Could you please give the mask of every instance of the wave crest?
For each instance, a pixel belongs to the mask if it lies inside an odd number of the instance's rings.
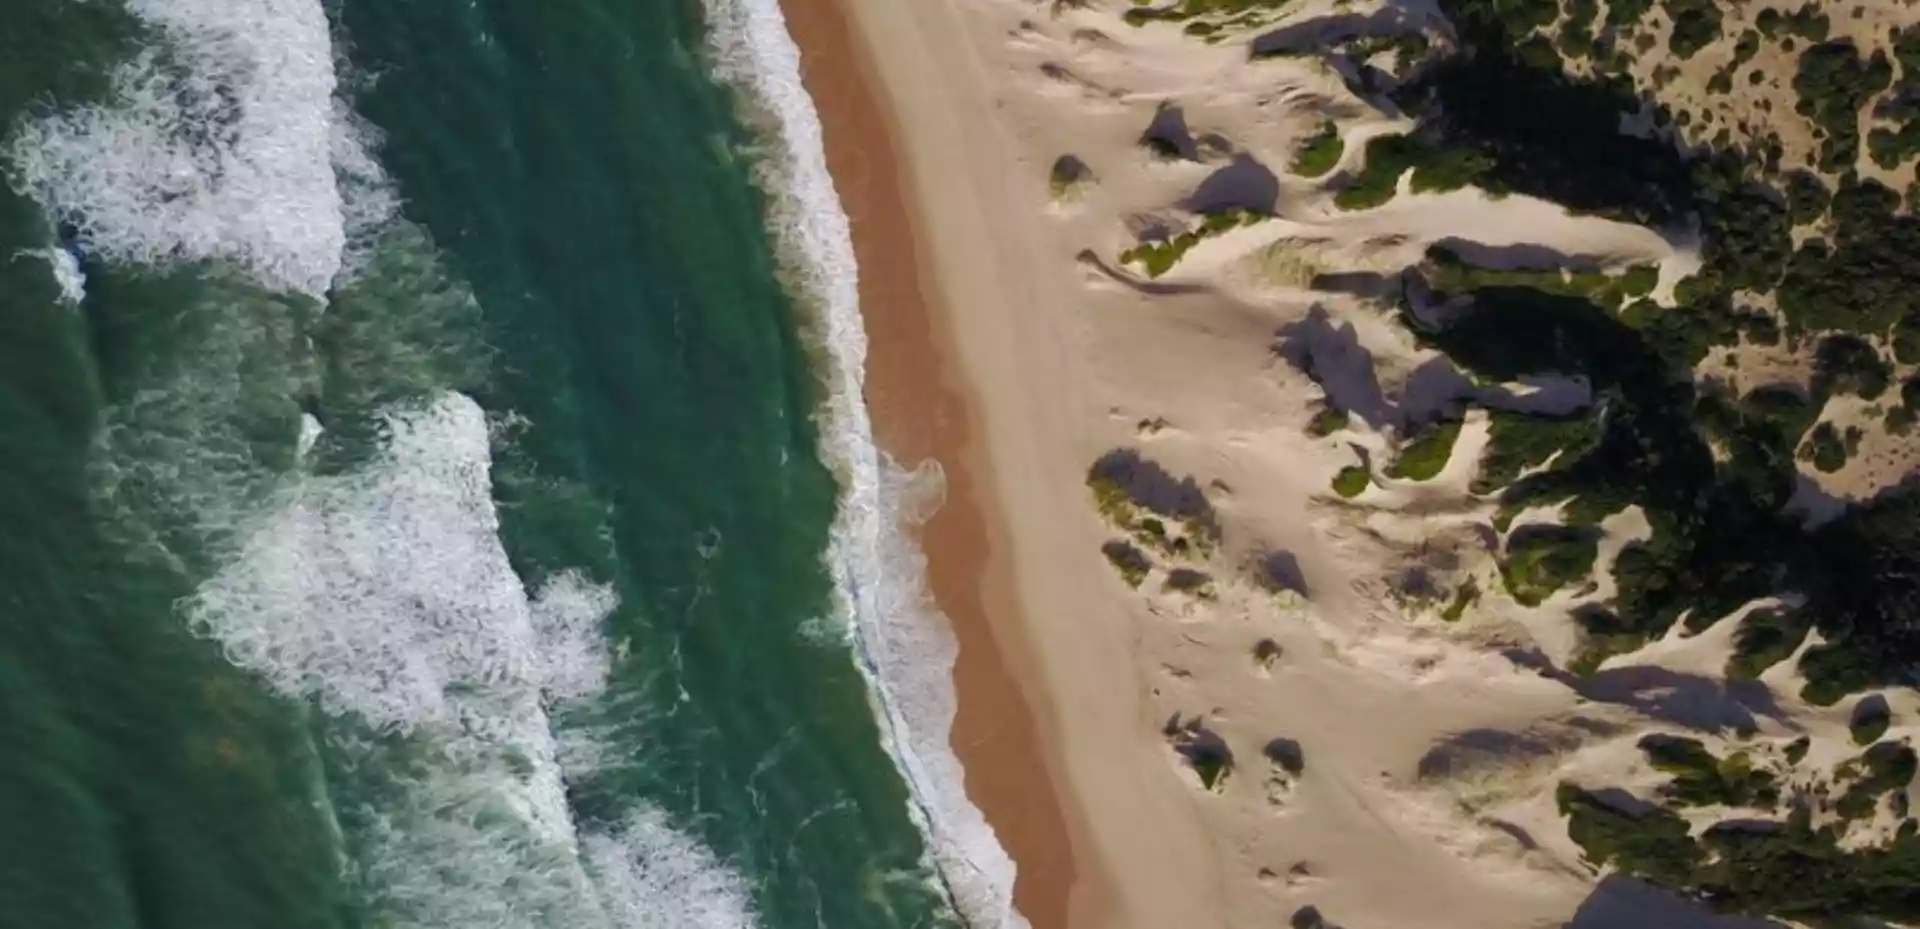
[[[910,474],[886,459],[877,446],[864,400],[864,366],[868,345],[859,306],[858,276],[849,223],[826,164],[822,125],[802,82],[800,52],[789,34],[777,0],[707,0],[710,52],[716,75],[743,94],[781,148],[758,164],[761,185],[773,203],[769,220],[778,247],[804,298],[810,299],[821,339],[829,350],[828,389],[822,412],[823,452],[842,482],[842,499],[827,557],[844,620],[876,704],[884,744],[905,778],[914,803],[910,811],[929,839],[933,864],[955,904],[974,926],[1025,927],[1012,902],[1015,868],[984,817],[965,795],[963,770],[949,743],[956,703],[950,675],[957,649],[951,630],[925,591],[923,558],[905,528],[919,507]]]
[[[72,228],[80,245],[107,259],[151,266],[176,261],[220,259],[238,263],[267,286],[321,297],[341,269],[347,241],[347,210],[335,174],[336,153],[353,169],[371,165],[337,117],[332,45],[325,13],[313,0],[134,0],[129,9],[161,35],[162,43],[116,68],[109,100],[24,122],[8,145],[11,182]]]

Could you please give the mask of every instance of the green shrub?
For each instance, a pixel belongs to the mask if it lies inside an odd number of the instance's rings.
[[[1910,118],[1894,129],[1876,127],[1868,134],[1867,145],[1869,155],[1877,166],[1886,170],[1894,170],[1902,163],[1920,152],[1920,120]]]
[[[1291,776],[1297,777],[1304,773],[1304,750],[1298,741],[1287,738],[1276,738],[1269,741],[1263,749],[1263,753],[1268,760]]]
[[[1620,277],[1620,288],[1624,295],[1631,298],[1643,297],[1651,293],[1658,284],[1659,267],[1648,265],[1637,265],[1630,268]]]
[[[1568,465],[1582,458],[1598,442],[1600,435],[1597,421],[1591,416],[1555,417],[1497,410],[1490,414],[1489,439],[1482,454],[1479,473],[1472,485],[1473,492],[1484,494],[1512,484],[1524,471],[1548,463],[1557,453],[1561,465]]]
[[[1756,25],[1765,36],[1773,38],[1783,35],[1797,36],[1812,42],[1821,42],[1827,38],[1831,30],[1829,17],[1814,0],[1810,0],[1799,8],[1783,16],[1779,11],[1771,8],[1762,10],[1757,16]]]
[[[1436,245],[1428,249],[1424,267],[1433,288],[1443,294],[1459,294],[1492,287],[1527,288],[1557,295],[1589,297],[1610,307],[1618,307],[1629,299],[1648,295],[1657,284],[1658,267],[1645,265],[1635,266],[1616,277],[1598,270],[1573,270],[1560,268],[1508,269],[1484,268],[1471,264],[1450,248]]]
[[[1867,400],[1875,400],[1885,393],[1891,381],[1892,370],[1871,344],[1854,335],[1836,334],[1822,339],[1817,349],[1812,387],[1816,397],[1825,397],[1837,393],[1851,393]]]
[[[1660,808],[1630,811],[1609,803],[1599,795],[1563,782],[1555,792],[1559,812],[1568,819],[1569,838],[1582,849],[1585,858],[1597,866],[1610,866],[1670,887],[1685,888],[1691,886],[1694,873],[1706,857],[1691,836],[1687,822],[1678,815]]]
[[[1920,364],[1920,316],[1909,315],[1902,318],[1895,323],[1891,340],[1891,345],[1895,360],[1901,364],[1908,365]]]
[[[1122,18],[1129,24],[1137,27],[1152,22],[1187,22],[1203,16],[1231,19],[1259,12],[1278,12],[1288,6],[1293,0],[1179,0],[1170,6],[1160,7],[1137,5],[1126,11]]]
[[[1212,577],[1204,572],[1190,568],[1176,567],[1169,571],[1163,583],[1163,589],[1170,592],[1185,593],[1204,600],[1212,600],[1216,595]]]
[[[1856,758],[1842,764],[1836,774],[1856,778],[1851,786],[1835,803],[1835,811],[1845,820],[1869,817],[1880,798],[1890,792],[1904,790],[1916,775],[1916,755],[1913,749],[1903,742],[1877,742]]]
[[[1678,776],[1713,777],[1717,769],[1717,760],[1698,739],[1655,734],[1644,737],[1637,743],[1651,766],[1657,771]]]
[[[1198,776],[1203,787],[1210,791],[1222,790],[1234,767],[1234,759],[1229,747],[1221,737],[1204,726],[1202,718],[1197,717],[1183,723],[1177,715],[1166,726],[1164,734],[1177,753],[1188,762]]]
[[[1192,764],[1204,788],[1210,791],[1217,791],[1224,788],[1224,783],[1231,770],[1231,758],[1214,755],[1205,755],[1193,759]]]
[[[1669,40],[1669,50],[1680,59],[1687,59],[1719,39],[1721,35],[1722,17],[1715,0],[1666,0],[1667,11],[1673,22]]]
[[[1370,471],[1364,465],[1351,465],[1341,469],[1332,481],[1332,489],[1343,498],[1354,498],[1367,489],[1371,482]]]
[[[1143,551],[1127,541],[1116,539],[1103,544],[1102,553],[1130,587],[1138,588],[1153,568],[1152,561]]]
[[[1790,326],[1798,330],[1850,332],[1877,338],[1904,318],[1920,317],[1920,262],[1913,257],[1920,252],[1920,217],[1904,213],[1900,195],[1876,181],[1847,176],[1831,200],[1833,231],[1830,242],[1818,238],[1807,241],[1792,255],[1779,286],[1778,303]]]
[[[1307,434],[1316,438],[1324,438],[1348,427],[1350,423],[1350,414],[1346,409],[1326,408],[1317,413],[1308,426]]]
[[[1901,405],[1890,408],[1883,419],[1883,427],[1889,435],[1902,437],[1910,435],[1916,422],[1920,417],[1913,406]]]
[[[1295,155],[1290,168],[1294,174],[1308,178],[1317,178],[1325,175],[1337,165],[1344,153],[1344,143],[1334,122],[1328,119],[1322,125],[1318,133],[1309,139]]]
[[[1858,47],[1850,40],[1843,39],[1817,45],[1805,51],[1799,60],[1793,86],[1801,99],[1797,111],[1812,120],[1824,133],[1820,157],[1822,171],[1845,173],[1851,171],[1858,158],[1860,113],[1868,100],[1891,85],[1893,72],[1885,53],[1877,51],[1869,58],[1862,58]]]
[[[1415,193],[1451,191],[1470,185],[1490,164],[1485,157],[1468,149],[1447,147],[1407,135],[1376,136],[1367,144],[1365,164],[1360,174],[1336,195],[1336,205],[1345,210],[1369,209],[1387,203],[1395,195],[1400,179],[1409,171],[1414,172],[1409,188]]]
[[[1850,737],[1856,745],[1866,746],[1878,742],[1891,726],[1891,712],[1884,700],[1869,700],[1861,702],[1850,721]]]
[[[1821,179],[1813,173],[1802,170],[1789,173],[1784,180],[1791,219],[1795,224],[1804,224],[1817,221],[1827,214],[1832,197]]]
[[[1081,189],[1092,182],[1093,176],[1089,167],[1080,159],[1072,155],[1061,155],[1054,161],[1049,174],[1049,188],[1054,200],[1069,200],[1076,196]]]
[[[1843,469],[1849,458],[1848,448],[1836,427],[1831,422],[1823,421],[1816,426],[1809,436],[1803,455],[1815,468],[1824,473],[1834,473]]]
[[[1606,25],[1618,29],[1628,29],[1638,26],[1651,11],[1655,0],[1609,0],[1607,6]]]
[[[1241,208],[1233,208],[1204,214],[1199,225],[1168,240],[1142,243],[1121,253],[1119,260],[1124,264],[1139,263],[1149,278],[1157,278],[1163,275],[1182,259],[1184,255],[1206,238],[1214,237],[1234,228],[1261,222],[1266,216],[1258,212]]]
[[[1397,479],[1420,481],[1430,480],[1443,471],[1450,457],[1462,425],[1460,421],[1450,421],[1431,426],[1406,443],[1393,463],[1386,471],[1387,476]]]
[[[1271,638],[1263,638],[1256,643],[1253,649],[1253,660],[1258,667],[1264,670],[1270,669],[1284,653],[1284,648]]]
[[[1395,104],[1420,122],[1418,137],[1487,159],[1472,182],[1488,191],[1532,194],[1580,211],[1659,227],[1700,216],[1704,267],[1667,309],[1642,300],[1608,313],[1604,297],[1545,293],[1560,282],[1506,282],[1468,289],[1473,300],[1436,329],[1409,317],[1417,336],[1484,381],[1509,381],[1528,374],[1582,376],[1595,386],[1605,428],[1592,449],[1511,484],[1498,497],[1503,518],[1529,505],[1566,502],[1569,519],[1584,519],[1637,504],[1653,525],[1652,537],[1629,546],[1611,568],[1619,586],[1613,602],[1579,615],[1588,642],[1633,644],[1660,635],[1683,616],[1700,626],[1783,589],[1809,592],[1814,601],[1802,612],[1826,641],[1801,658],[1809,699],[1834,700],[1847,693],[1892,682],[1920,663],[1920,491],[1892,491],[1811,532],[1781,510],[1796,485],[1795,460],[1826,399],[1768,387],[1744,398],[1713,397],[1689,370],[1716,345],[1781,342],[1783,334],[1854,333],[1872,345],[1892,333],[1895,352],[1920,357],[1920,321],[1920,295],[1920,218],[1886,185],[1843,172],[1832,195],[1812,174],[1782,170],[1783,148],[1776,139],[1682,154],[1665,142],[1618,133],[1620,115],[1645,109],[1632,80],[1603,73],[1632,46],[1631,29],[1616,49],[1598,28],[1595,76],[1569,74],[1540,32],[1563,10],[1569,18],[1590,15],[1581,3],[1439,0],[1462,49],[1432,63],[1392,92]],[[1851,47],[1817,49],[1803,58],[1794,82],[1816,124],[1831,120],[1850,141],[1825,130],[1825,164],[1857,157],[1860,112],[1892,65]],[[1790,11],[1758,10],[1760,32],[1806,44],[1828,41],[1829,24],[1816,3]],[[1775,293],[1782,322],[1734,303],[1737,292]],[[1605,4],[1616,26],[1637,26],[1652,0]],[[1893,54],[1920,62],[1920,34],[1902,32]],[[1791,227],[1823,221],[1823,234],[1794,246]],[[1736,886],[1728,891],[1741,907],[1763,900]],[[1754,668],[1761,654],[1782,643],[1756,636]],[[1835,430],[1826,443],[1844,451],[1849,438]],[[1655,109],[1655,123],[1671,125],[1674,113]],[[1760,44],[1742,37],[1735,59]]]
[[[1462,618],[1466,610],[1479,601],[1480,592],[1477,579],[1470,576],[1457,588],[1449,605],[1442,611],[1441,618],[1448,623],[1456,622]]]
[[[1139,263],[1149,278],[1158,278],[1171,269],[1199,241],[1199,237],[1191,233],[1183,233],[1169,240],[1143,243],[1121,253],[1120,260],[1122,264]]]
[[[1735,680],[1756,678],[1774,665],[1790,657],[1804,641],[1811,626],[1798,611],[1757,608],[1746,615],[1736,632],[1726,671],[1728,677]]]
[[[1663,796],[1683,806],[1701,806],[1716,805],[1770,808],[1778,802],[1780,792],[1772,774],[1754,768],[1750,756],[1743,752],[1736,752],[1723,759],[1717,758],[1697,739],[1655,733],[1642,738],[1638,744],[1653,768],[1674,778],[1660,788]]]
[[[1592,531],[1557,525],[1535,525],[1516,530],[1508,541],[1508,555],[1501,571],[1506,588],[1516,601],[1525,606],[1537,606],[1557,591],[1590,575],[1597,555],[1597,538]]]
[[[1089,472],[1087,484],[1095,499],[1097,511],[1109,521],[1118,525],[1130,527],[1134,516],[1134,508],[1130,493],[1125,486],[1113,477],[1096,472]]]

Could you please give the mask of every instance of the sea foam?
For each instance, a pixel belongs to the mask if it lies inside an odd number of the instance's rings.
[[[444,393],[428,402],[387,412],[381,453],[348,474],[294,479],[246,531],[236,556],[181,605],[193,627],[221,643],[231,661],[264,677],[283,693],[315,699],[333,717],[366,723],[368,736],[349,726],[336,748],[352,757],[377,758],[381,733],[404,735],[420,746],[410,764],[383,774],[400,785],[339,816],[351,824],[349,874],[373,906],[398,926],[737,929],[754,924],[745,881],[644,805],[618,823],[578,831],[566,802],[555,712],[596,699],[606,686],[610,661],[600,626],[617,602],[612,590],[572,571],[553,574],[529,598],[501,546],[491,488],[488,426],[481,408],[459,393]]]
[[[341,269],[347,242],[347,207],[335,175],[336,157],[353,167],[367,164],[336,106],[333,54],[326,15],[315,0],[130,0],[129,10],[156,30],[162,41],[117,68],[108,100],[24,122],[7,145],[11,182],[76,229],[79,245],[107,260],[153,265],[182,260],[218,259],[236,262],[267,286],[321,296]]]
[[[281,475],[242,443],[248,364],[299,356],[285,344],[288,304],[257,293],[242,305],[200,306],[203,352],[188,352],[110,416],[96,449],[99,492],[136,526],[194,524],[190,534],[223,565],[180,605],[189,623],[286,695],[314,700],[330,715],[329,750],[377,788],[333,795],[347,878],[385,925],[423,929],[744,929],[755,923],[747,882],[644,803],[616,822],[577,826],[566,800],[560,744],[587,758],[609,753],[555,721],[601,697],[610,667],[601,625],[617,601],[611,589],[570,571],[550,575],[529,598],[501,547],[492,496],[487,418],[469,398],[448,392],[385,413],[382,451],[346,475],[302,474],[322,433],[312,416],[298,418],[294,472]],[[204,260],[233,266],[270,291],[293,291],[325,302],[334,286],[413,267],[388,253],[412,241],[372,150],[378,138],[340,99],[328,20],[318,0],[130,0],[129,9],[154,29],[160,41],[117,67],[107,100],[23,122],[5,144],[9,182],[70,228],[72,246],[98,260],[158,267]],[[85,286],[72,253],[47,255],[64,296],[77,302]],[[394,358],[425,350],[377,342]],[[399,326],[393,335],[431,333],[434,325]],[[434,300],[403,309],[443,316]],[[295,396],[287,382],[263,396]],[[405,759],[388,758],[398,737]]]
[[[924,560],[906,531],[911,477],[878,450],[864,399],[864,364],[868,346],[858,299],[858,275],[849,222],[827,169],[820,118],[802,82],[800,53],[788,32],[777,0],[707,0],[710,52],[717,77],[739,91],[780,145],[758,164],[761,184],[774,203],[770,222],[783,258],[815,314],[813,322],[830,352],[827,395],[822,413],[823,450],[842,481],[842,498],[827,558],[844,618],[875,702],[885,744],[909,786],[913,815],[929,838],[934,865],[959,909],[976,927],[1025,927],[1025,921],[1012,906],[1014,866],[981,813],[967,798],[960,764],[949,743],[956,703],[950,678],[957,647],[950,629],[924,590]]]

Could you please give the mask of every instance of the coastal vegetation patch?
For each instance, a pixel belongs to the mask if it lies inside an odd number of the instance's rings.
[[[1115,539],[1102,544],[1102,553],[1129,587],[1138,588],[1144,581],[1153,568],[1153,563],[1149,556],[1134,544],[1125,540]]]
[[[1499,493],[1503,515],[1534,505],[1564,503],[1570,524],[1588,524],[1631,505],[1641,505],[1653,527],[1653,538],[1628,545],[1612,568],[1620,590],[1610,605],[1581,614],[1592,640],[1611,650],[1632,649],[1688,613],[1707,623],[1757,598],[1788,590],[1823,591],[1832,601],[1808,612],[1830,643],[1808,654],[1809,695],[1827,699],[1899,675],[1894,666],[1920,657],[1920,606],[1896,575],[1880,582],[1835,559],[1780,555],[1811,550],[1809,532],[1781,512],[1795,485],[1794,462],[1829,395],[1879,392],[1888,378],[1876,346],[1893,331],[1920,333],[1920,265],[1892,253],[1920,254],[1920,222],[1900,211],[1900,197],[1871,179],[1845,178],[1829,200],[1819,180],[1784,172],[1776,188],[1765,159],[1745,152],[1706,150],[1691,158],[1665,143],[1615,132],[1620,118],[1646,108],[1625,79],[1566,74],[1557,55],[1514,32],[1511,9],[1478,0],[1446,0],[1466,48],[1429,69],[1400,93],[1428,134],[1485,155],[1476,183],[1489,189],[1528,193],[1611,218],[1665,226],[1690,213],[1702,216],[1704,268],[1676,290],[1672,308],[1637,298],[1615,309],[1564,275],[1558,281],[1477,279],[1439,255],[1429,270],[1471,298],[1469,308],[1438,325],[1412,322],[1425,341],[1483,380],[1506,382],[1528,375],[1584,376],[1594,387],[1605,422],[1590,450],[1555,456],[1553,467],[1514,481]],[[1806,389],[1767,384],[1743,396],[1694,383],[1692,370],[1713,347],[1779,343],[1783,326],[1746,302],[1743,293],[1776,293],[1785,332],[1853,336],[1827,347],[1822,377]],[[1888,545],[1891,528],[1858,507],[1822,531],[1841,536],[1872,526],[1857,545]],[[1792,246],[1790,209],[1804,216],[1823,211],[1833,235]],[[1849,445],[1847,432],[1837,431],[1806,447],[1831,468]],[[1517,109],[1500,87],[1534,98],[1537,105]],[[1920,337],[1892,341],[1913,356]],[[1873,593],[1845,592],[1836,577]],[[1483,490],[1511,473],[1507,464]]]
[[[1538,606],[1554,593],[1590,576],[1597,554],[1597,534],[1590,529],[1549,524],[1533,524],[1515,531],[1508,539],[1506,558],[1501,567],[1502,578],[1509,594],[1523,606]]]
[[[1331,172],[1338,164],[1345,152],[1345,144],[1335,123],[1331,120],[1325,120],[1316,134],[1307,140],[1295,154],[1290,166],[1291,172],[1304,178],[1319,178]]]
[[[1325,438],[1348,427],[1351,419],[1349,411],[1335,407],[1326,407],[1317,412],[1307,426],[1307,435],[1317,438]]]
[[[1403,446],[1395,460],[1386,470],[1386,475],[1391,478],[1416,481],[1431,480],[1444,470],[1462,428],[1461,420],[1452,420],[1431,425],[1417,434]]]
[[[1495,410],[1474,490],[1498,501],[1497,530],[1531,507],[1556,507],[1563,522],[1512,531],[1500,572],[1515,600],[1536,602],[1599,566],[1612,572],[1616,594],[1575,612],[1589,643],[1576,671],[1665,634],[1677,621],[1696,631],[1738,612],[1726,677],[1749,680],[1798,656],[1804,698],[1823,705],[1877,686],[1907,685],[1920,658],[1920,489],[1891,487],[1811,529],[1786,509],[1805,468],[1842,470],[1865,438],[1863,425],[1828,417],[1833,400],[1856,397],[1896,435],[1911,431],[1920,405],[1920,384],[1899,367],[1920,364],[1920,227],[1906,195],[1855,169],[1864,158],[1889,171],[1920,152],[1920,29],[1895,31],[1890,52],[1838,37],[1818,5],[1761,10],[1713,81],[1723,94],[1767,45],[1799,56],[1786,76],[1815,138],[1810,162],[1790,164],[1777,134],[1700,138],[1697,121],[1640,93],[1633,57],[1651,52],[1657,34],[1644,25],[1657,9],[1671,24],[1666,51],[1677,59],[1704,53],[1729,27],[1718,4],[1697,0],[1565,0],[1557,4],[1440,0],[1460,45],[1393,90],[1393,99],[1431,145],[1474,155],[1473,184],[1492,193],[1526,193],[1584,213],[1671,230],[1699,218],[1701,269],[1656,305],[1654,268],[1604,276],[1595,268],[1475,268],[1457,253],[1431,253],[1413,275],[1449,301],[1443,312],[1409,287],[1401,314],[1418,338],[1483,384],[1543,376],[1584,378],[1596,398],[1589,409],[1557,418]],[[1916,772],[1913,748],[1891,740],[1881,701],[1857,705],[1848,736],[1865,749],[1821,779],[1792,770],[1810,755],[1806,736],[1769,751],[1741,746],[1719,754],[1686,735],[1650,736],[1639,745],[1649,764],[1667,775],[1654,800],[1563,783],[1555,799],[1586,859],[1734,912],[1816,923],[1861,916],[1902,923],[1920,918],[1920,823],[1908,817],[1906,790]],[[1697,369],[1717,349],[1784,346],[1812,360],[1804,376],[1738,389]],[[1579,534],[1626,507],[1638,507],[1651,527],[1607,566],[1593,565]],[[1723,808],[1754,811],[1697,828],[1678,810]],[[1648,131],[1620,132],[1623,120],[1641,121]]]
[[[1734,637],[1732,653],[1729,658],[1725,673],[1730,680],[1749,680],[1758,677],[1768,669],[1792,656],[1805,641],[1812,626],[1803,613],[1796,610],[1777,608],[1759,608],[1749,612],[1741,621]]]
[[[1586,297],[1616,310],[1631,300],[1647,297],[1657,286],[1659,270],[1655,265],[1636,265],[1612,272],[1598,268],[1573,269],[1568,267],[1488,268],[1471,263],[1455,249],[1436,244],[1428,249],[1423,270],[1428,283],[1439,294],[1468,293],[1481,288],[1498,286],[1527,288],[1557,295]]]
[[[1875,844],[1843,849],[1841,824],[1814,825],[1810,807],[1799,807],[1783,820],[1735,818],[1709,826],[1696,839],[1686,819],[1671,810],[1623,796],[1617,791],[1591,791],[1563,783],[1555,795],[1561,812],[1569,821],[1569,834],[1590,862],[1678,890],[1723,912],[1783,918],[1811,923],[1862,916],[1905,923],[1920,916],[1920,885],[1910,877],[1920,868],[1920,838],[1904,827],[1894,837]]]
[[[1234,757],[1226,741],[1206,725],[1203,718],[1197,716],[1183,721],[1176,713],[1164,727],[1163,734],[1176,753],[1196,774],[1202,787],[1209,792],[1222,792],[1234,770]]]
[[[1446,146],[1415,135],[1386,135],[1370,139],[1364,151],[1365,157],[1363,169],[1336,194],[1335,204],[1343,210],[1364,210],[1384,205],[1396,195],[1402,177],[1412,172],[1409,189],[1413,193],[1442,193],[1460,189],[1474,183],[1490,164],[1484,156],[1469,149]]]
[[[1163,582],[1163,589],[1168,592],[1186,594],[1202,600],[1217,600],[1217,590],[1211,575],[1198,569],[1183,567],[1175,567],[1168,572]]]
[[[1049,171],[1049,187],[1052,198],[1057,202],[1070,202],[1079,198],[1094,181],[1094,176],[1089,166],[1078,157],[1070,154],[1063,154],[1055,160]]]
[[[1850,737],[1854,744],[1862,746],[1870,745],[1880,740],[1890,728],[1892,717],[1890,708],[1885,698],[1875,695],[1861,701],[1855,708],[1849,723]]]
[[[1157,278],[1168,272],[1193,248],[1206,239],[1216,237],[1232,229],[1255,224],[1268,218],[1266,214],[1246,208],[1231,207],[1203,215],[1198,223],[1189,229],[1164,240],[1144,242],[1122,252],[1119,257],[1121,264],[1136,267],[1149,278]]]
[[[1290,776],[1297,777],[1304,773],[1305,765],[1304,750],[1299,742],[1291,738],[1277,737],[1268,741],[1263,749],[1263,753],[1270,763]]]
[[[1211,575],[1181,562],[1201,562],[1211,557],[1222,538],[1216,514],[1201,488],[1190,478],[1176,478],[1156,463],[1129,449],[1116,449],[1101,457],[1088,471],[1086,481],[1096,509],[1108,523],[1128,536],[1105,541],[1100,552],[1128,586],[1139,589],[1158,564],[1168,565],[1161,589],[1210,600],[1218,595]]]
[[[1270,21],[1288,7],[1294,0],[1179,0],[1166,6],[1154,6],[1151,0],[1135,0],[1135,5],[1124,13],[1122,18],[1128,25],[1139,27],[1156,22],[1185,23],[1189,25],[1185,31],[1190,35],[1207,36],[1220,29],[1230,27],[1255,27]]]
[[[1489,415],[1489,439],[1483,450],[1478,472],[1471,485],[1472,492],[1488,495],[1511,485],[1527,471],[1549,466],[1558,461],[1574,462],[1591,450],[1600,437],[1598,417],[1591,414],[1553,416],[1494,409]]]
[[[1350,499],[1356,497],[1367,489],[1371,482],[1371,472],[1365,465],[1350,465],[1342,468],[1332,480],[1331,487],[1340,497]]]
[[[1723,758],[1717,757],[1698,739],[1665,734],[1650,734],[1637,743],[1653,769],[1673,776],[1657,789],[1661,796],[1679,806],[1709,806],[1752,807],[1771,810],[1780,802],[1780,790],[1776,777],[1770,772],[1756,767],[1749,752],[1735,751]]]

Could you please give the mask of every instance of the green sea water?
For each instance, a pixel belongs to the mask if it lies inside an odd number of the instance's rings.
[[[518,927],[923,926],[955,921],[843,629],[825,562],[839,485],[823,462],[816,414],[824,389],[797,302],[783,288],[734,95],[709,76],[702,7],[674,0],[233,0],[19,0],[0,32],[8,184],[0,205],[0,748],[0,927]]]

